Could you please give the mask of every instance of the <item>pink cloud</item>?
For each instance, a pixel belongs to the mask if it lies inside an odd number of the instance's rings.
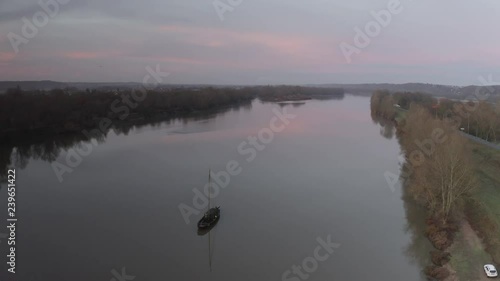
[[[158,57],[154,59],[157,60],[165,62],[169,62],[187,64],[192,64],[199,65],[204,64],[208,64],[211,62],[200,60],[190,58],[178,57],[166,56],[168,57]]]
[[[16,54],[12,52],[0,52],[0,63],[7,63],[13,61],[16,56]]]
[[[0,75],[2,75],[2,78],[6,80],[19,80],[15,77],[23,77],[24,80],[40,80],[49,79],[53,77],[59,73],[56,68],[46,65],[18,65],[8,68],[0,67]]]
[[[72,52],[67,52],[62,55],[65,57],[71,59],[76,59],[80,60],[91,59],[101,58],[112,57],[122,55],[122,52],[114,51],[70,51]]]
[[[305,45],[310,44],[306,38],[273,34],[261,32],[238,32],[222,29],[199,27],[191,27],[175,25],[168,25],[159,27],[161,31],[188,35],[183,41],[187,43],[210,47],[215,47],[230,46],[243,43],[248,44],[255,44],[264,46],[286,52],[291,52],[303,49]]]
[[[328,64],[332,66],[339,61],[339,57],[335,55],[335,45],[331,40],[305,35],[301,35],[279,34],[267,32],[239,31],[238,32],[219,28],[197,27],[192,27],[176,25],[164,25],[159,28],[160,32],[174,33],[181,36],[180,40],[184,43],[212,48],[238,48],[255,46],[267,49],[267,58],[263,52],[246,58],[241,58],[245,63],[237,62],[238,65],[246,68],[259,67],[277,66],[277,64],[292,66],[303,67]]]
[[[64,55],[66,58],[75,59],[90,59],[100,57],[100,54],[95,52],[67,52],[69,53],[65,53]]]

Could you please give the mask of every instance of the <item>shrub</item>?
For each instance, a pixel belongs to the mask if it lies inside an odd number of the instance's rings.
[[[442,266],[449,262],[451,257],[450,253],[442,251],[436,250],[432,251],[431,252],[431,259],[434,264],[438,266]]]
[[[443,280],[447,278],[450,274],[449,270],[443,267],[437,266],[431,265],[433,266],[429,266],[425,269],[425,273],[428,277],[433,278],[439,280]]]

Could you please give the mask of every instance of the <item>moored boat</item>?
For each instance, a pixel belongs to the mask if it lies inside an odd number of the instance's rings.
[[[208,230],[212,228],[218,221],[220,217],[220,206],[215,207],[211,208],[211,177],[211,173],[209,169],[209,194],[208,198],[209,200],[208,205],[208,209],[205,213],[203,217],[199,220],[198,225],[198,229],[201,230]]]
[[[206,229],[211,227],[215,225],[218,221],[220,217],[220,207],[216,207],[209,209],[199,221],[198,224],[198,228],[202,229]]]

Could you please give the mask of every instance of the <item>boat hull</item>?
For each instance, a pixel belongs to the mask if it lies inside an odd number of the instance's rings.
[[[200,219],[197,225],[198,225],[198,229],[207,229],[213,227],[219,221],[220,217],[220,211],[219,207],[215,207],[217,208],[213,208],[206,212],[204,216]]]
[[[220,219],[217,219],[217,221],[210,225],[210,226],[202,228],[198,227],[197,232],[197,233],[199,236],[203,236],[207,234],[216,226],[217,222]]]

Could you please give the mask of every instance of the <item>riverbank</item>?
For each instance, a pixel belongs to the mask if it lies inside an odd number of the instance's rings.
[[[176,89],[165,90],[159,89],[98,90],[76,92],[62,89],[47,91],[40,90],[24,91],[19,88],[11,89],[5,94],[0,95],[0,137],[7,135],[29,133],[52,135],[67,133],[78,133],[85,129],[108,127],[110,123],[117,124],[132,124],[152,120],[181,117],[199,112],[208,112],[222,108],[233,107],[249,104],[257,97],[264,102],[274,102],[293,101],[313,99],[344,99],[344,89],[289,86],[267,86],[260,87],[226,88]]]
[[[410,193],[427,209],[428,215],[426,235],[437,250],[431,253],[433,263],[426,268],[427,276],[440,280],[487,280],[481,267],[487,263],[500,264],[500,174],[500,151],[461,135],[456,123],[433,112],[428,103],[421,107],[422,95],[407,93],[404,98],[412,102],[409,110],[398,106],[402,96],[388,93],[379,93],[372,98],[372,113],[388,117],[395,123],[399,140],[407,161],[405,182]],[[452,171],[451,175],[459,171],[471,179],[461,184],[454,183],[458,178],[443,185],[438,179],[444,179],[444,174]],[[443,198],[459,195],[458,200],[450,201]],[[443,211],[448,204],[452,206],[447,214]],[[465,183],[471,186],[465,190],[459,188]],[[450,152],[458,158],[445,156]]]
[[[450,262],[446,267],[450,270],[451,276],[445,280],[489,280],[485,277],[482,266],[487,263],[495,263],[500,266],[500,172],[500,151],[494,148],[490,145],[486,145],[468,137],[469,141],[466,145],[466,149],[471,152],[475,175],[479,182],[478,186],[469,195],[464,205],[463,216],[459,222],[460,227],[457,232],[453,243],[447,251],[451,254]],[[403,124],[409,111],[397,107],[395,121],[398,124]]]

